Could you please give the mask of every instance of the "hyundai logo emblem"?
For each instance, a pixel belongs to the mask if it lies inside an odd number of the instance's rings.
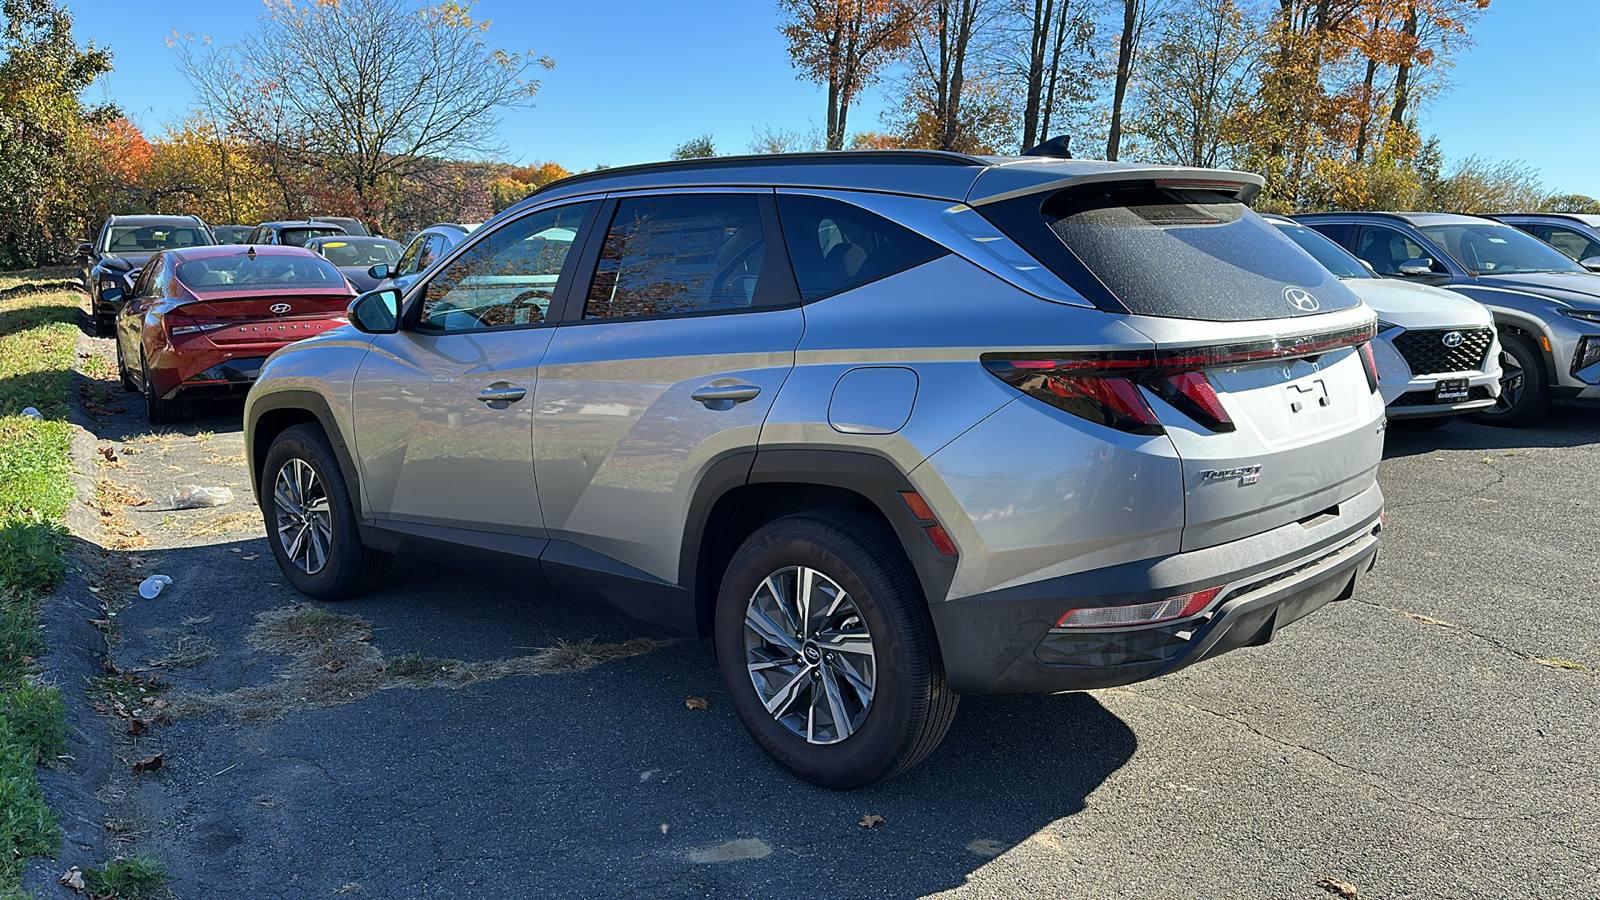
[[[277,303],[269,307],[270,311],[276,314],[281,315],[290,311],[291,307],[288,303]]]
[[[1456,348],[1461,346],[1464,340],[1463,335],[1457,331],[1451,331],[1441,336],[1441,341],[1444,346],[1448,348]]]
[[[1310,293],[1302,289],[1294,287],[1285,288],[1284,295],[1288,303],[1299,311],[1306,312],[1313,312],[1319,309],[1319,301]]]

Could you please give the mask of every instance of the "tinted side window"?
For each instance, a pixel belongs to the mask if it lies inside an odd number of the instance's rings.
[[[449,249],[444,237],[437,235],[430,235],[425,238],[416,263],[416,270],[421,271],[426,269],[438,260]]]
[[[164,259],[156,255],[145,267],[137,279],[133,287],[133,296],[141,298],[150,298],[156,295],[158,282]]]
[[[1575,260],[1583,260],[1600,254],[1600,242],[1596,242],[1581,233],[1569,229],[1551,226],[1535,226],[1534,235],[1554,247],[1565,255]]]
[[[543,323],[572,246],[594,204],[581,203],[538,212],[502,226],[464,252],[428,283],[418,328],[424,330],[453,331],[520,326]]]
[[[810,301],[848,290],[941,257],[949,250],[872,212],[838,200],[803,195],[780,195],[777,201],[785,239],[803,301]]]
[[[1352,244],[1352,234],[1356,226],[1350,224],[1334,223],[1324,224],[1318,222],[1313,228],[1333,241],[1348,249]]]
[[[624,198],[619,204],[608,231],[586,301],[584,319],[596,319],[683,314],[750,307],[754,304],[767,250],[759,198],[754,195],[683,195],[666,197]]]
[[[413,239],[404,251],[394,273],[397,276],[413,274],[417,269],[417,260],[422,246],[426,240],[426,236],[420,236]]]
[[[1365,225],[1361,230],[1355,251],[1356,255],[1370,263],[1379,274],[1398,275],[1400,264],[1416,259],[1431,258],[1430,253],[1399,231],[1391,228]]]

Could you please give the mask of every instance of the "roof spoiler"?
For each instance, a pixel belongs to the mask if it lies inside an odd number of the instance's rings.
[[[1053,177],[1052,167],[999,167],[986,171],[975,183],[967,199],[968,205],[976,207],[1039,193],[1052,193],[1067,188],[1098,184],[1153,182],[1163,187],[1201,189],[1233,194],[1239,201],[1247,204],[1253,201],[1264,186],[1264,179],[1257,174],[1237,171],[1188,167],[1103,164],[1106,168]]]

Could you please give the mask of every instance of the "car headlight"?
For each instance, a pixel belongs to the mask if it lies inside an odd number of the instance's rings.
[[[1590,322],[1600,323],[1600,310],[1593,310],[1577,308],[1566,308],[1559,310],[1563,315],[1574,318]]]

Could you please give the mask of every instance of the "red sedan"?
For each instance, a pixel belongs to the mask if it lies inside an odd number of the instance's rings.
[[[165,424],[179,419],[184,399],[244,396],[267,356],[284,345],[346,324],[345,311],[355,292],[335,266],[311,251],[296,247],[222,245],[169,250],[155,254],[144,268],[118,315],[116,334],[119,372],[124,389],[143,392],[150,423]]]

